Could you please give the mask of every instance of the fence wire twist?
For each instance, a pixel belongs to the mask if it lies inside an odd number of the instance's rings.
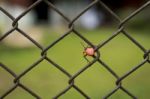
[[[137,41],[124,29],[124,25],[135,16],[147,7],[150,6],[150,1],[148,1],[143,5],[124,19],[123,20],[118,17],[116,13],[115,13],[106,5],[100,0],[94,0],[73,19],[71,20],[66,16],[53,4],[47,0],[38,0],[30,6],[21,14],[16,18],[15,18],[9,13],[4,9],[0,6],[0,11],[4,13],[6,15],[13,21],[12,24],[12,28],[8,31],[2,36],[0,38],[0,42],[8,36],[14,31],[18,31],[18,32],[29,40],[41,50],[41,58],[32,64],[25,70],[21,73],[22,74],[17,75],[7,66],[3,63],[0,62],[0,67],[7,71],[8,73],[14,77],[14,85],[8,90],[0,96],[0,99],[4,99],[6,97],[18,87],[22,88],[30,94],[37,99],[41,99],[41,97],[29,88],[22,84],[20,81],[21,78],[30,71],[31,71],[39,64],[43,61],[46,60],[56,68],[66,75],[69,79],[68,84],[68,86],[55,96],[54,95],[53,99],[57,99],[63,95],[72,88],[73,88],[78,92],[84,97],[87,99],[90,99],[90,96],[88,95],[76,85],[74,81],[78,76],[89,68],[96,62],[97,62],[103,66],[108,72],[116,78],[116,83],[115,81],[116,87],[102,98],[106,99],[109,98],[119,90],[121,90],[129,96],[134,99],[137,99],[137,97],[129,91],[122,85],[122,81],[134,72],[140,68],[146,63],[150,63],[149,55],[150,53],[150,49],[145,48]],[[22,18],[31,10],[41,2],[45,2],[48,6],[56,12],[68,22],[68,26],[69,30],[56,40],[50,44],[46,47],[44,47],[38,43],[38,42],[33,39],[25,32],[18,27],[18,21]],[[63,67],[59,65],[48,57],[46,53],[51,48],[67,36],[71,34],[72,33],[73,33],[83,40],[89,45],[95,49],[96,55],[94,56],[92,61],[88,63],[81,69],[76,73],[72,75],[66,71]],[[104,46],[110,42],[114,38],[120,34],[124,35],[131,41],[142,51],[143,51],[143,59],[140,63],[135,66],[130,70],[120,77],[107,65],[104,61],[100,59],[100,54],[99,50]],[[100,4],[112,17],[118,21],[119,25],[118,24],[118,29],[115,33],[105,40],[97,45],[95,45],[92,43],[86,38],[78,31],[76,30],[74,26],[74,22],[79,18],[87,11],[97,4]]]

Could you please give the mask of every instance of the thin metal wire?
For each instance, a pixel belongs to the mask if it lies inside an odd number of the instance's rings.
[[[17,31],[35,45],[41,52],[41,57],[21,73],[18,75],[14,72],[7,66],[0,62],[0,68],[1,68],[9,73],[14,79],[14,85],[10,87],[7,91],[0,95],[0,99],[4,99],[18,87],[22,88],[24,90],[37,99],[41,99],[42,98],[29,88],[22,84],[20,81],[25,75],[31,71],[43,61],[46,61],[57,69],[69,78],[68,82],[68,86],[61,91],[56,95],[52,99],[57,99],[62,96],[71,89],[73,88],[79,93],[86,99],[91,99],[89,95],[86,94],[83,90],[78,87],[75,83],[76,78],[84,72],[89,68],[96,62],[98,63],[110,73],[116,80],[117,81],[113,83],[117,86],[111,90],[113,91],[108,92],[106,95],[104,95],[103,99],[106,99],[110,97],[114,94],[119,90],[121,90],[129,96],[134,99],[138,98],[129,91],[122,85],[123,80],[133,73],[139,69],[144,66],[145,63],[150,63],[149,55],[150,53],[150,49],[147,49],[130,35],[125,29],[125,24],[133,18],[139,13],[143,11],[146,8],[150,6],[150,0],[148,1],[128,16],[126,18],[122,19],[106,5],[100,0],[94,0],[84,9],[76,16],[71,20],[65,15],[53,4],[50,1],[46,0],[38,0],[30,6],[16,18],[15,18],[9,13],[4,8],[0,7],[0,11],[7,16],[12,20],[12,28],[5,33],[0,37],[0,42],[4,40],[8,36],[16,30]],[[51,9],[57,13],[68,22],[68,28],[69,30],[60,37],[54,41],[46,47],[44,47],[31,37],[25,32],[18,27],[18,23],[21,18],[22,18],[41,2],[45,2]],[[91,47],[95,48],[96,56],[93,56],[93,60],[85,65],[85,66],[78,71],[74,74],[72,75],[65,69],[63,67],[52,60],[47,56],[47,51],[50,49],[66,37],[72,33],[76,35]],[[140,49],[143,53],[143,59],[140,63],[135,66],[130,70],[120,77],[117,74],[111,67],[100,58],[100,52],[99,52],[103,46],[107,45],[112,40],[120,34],[122,34],[127,38]],[[96,5],[96,4],[100,4],[112,17],[118,21],[118,29],[108,38],[102,42],[101,42],[97,45],[94,44],[80,33],[80,32],[75,29],[74,24],[84,13]]]

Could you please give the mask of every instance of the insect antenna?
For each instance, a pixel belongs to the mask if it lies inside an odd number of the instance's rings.
[[[86,48],[84,44],[82,43],[84,42],[80,42],[80,44],[84,47],[82,48]]]
[[[90,62],[87,58],[85,54],[84,56],[84,59],[89,63]]]
[[[84,59],[89,63],[90,62],[87,58],[86,56],[88,55],[83,55]],[[80,42],[84,49],[85,49],[89,46],[85,47],[86,46],[82,43],[84,42]]]

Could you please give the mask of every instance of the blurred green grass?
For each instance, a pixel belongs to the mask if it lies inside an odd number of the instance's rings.
[[[50,99],[58,93],[68,86],[68,82],[69,78],[53,66],[46,61],[43,61],[32,70],[20,79],[21,83],[23,84],[42,97],[42,99]],[[143,60],[143,52],[128,39],[124,35],[120,34],[120,35],[116,37],[110,42],[99,50],[101,54],[100,58],[107,64],[120,76],[124,74]],[[88,63],[83,57],[83,48],[80,43],[82,40],[74,34],[71,34],[61,41],[48,51],[48,57],[56,62],[65,69],[71,74],[73,75],[84,66]],[[74,80],[76,85],[93,99],[100,99],[104,96],[114,88],[115,88],[115,83],[116,79],[101,65],[99,63],[95,63],[92,67],[88,69],[78,77]],[[37,49],[35,46],[32,48],[12,48],[2,45],[4,46],[0,46],[0,61],[6,65],[18,75],[32,64],[37,61],[40,57],[41,50]],[[149,83],[150,85],[149,72],[150,67],[148,63],[147,63],[127,78],[123,80],[123,86],[131,92],[140,99],[145,99],[150,96],[149,94],[150,88]],[[112,29],[109,29],[103,28],[105,29],[100,29],[92,31],[88,31],[80,30],[83,35],[93,43],[96,45],[105,40],[116,30]],[[0,69],[0,95],[7,91],[13,84],[13,77],[1,68]],[[150,34],[140,31],[132,30],[128,30],[131,35],[143,45],[146,49],[150,49]],[[18,87],[16,90],[6,97],[6,99],[35,99],[22,89]],[[44,40],[42,44],[45,47],[50,44],[55,40],[63,34],[52,33],[46,32]],[[59,99],[85,99],[73,88],[63,96]],[[109,99],[129,99],[131,98],[120,90]],[[88,57],[90,61],[93,58]]]

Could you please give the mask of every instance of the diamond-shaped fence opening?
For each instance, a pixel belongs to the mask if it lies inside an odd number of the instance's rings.
[[[40,55],[28,65],[18,74],[7,61],[0,61],[0,70],[5,71],[13,77],[13,81],[9,80],[8,82],[13,82],[13,85],[9,86],[9,88],[4,91],[0,91],[0,99],[11,98],[19,99],[23,97],[27,99],[28,98],[33,98],[40,99],[51,98],[56,99],[60,98],[71,99],[78,99],[82,98],[89,99],[99,99],[104,98],[104,99],[117,97],[118,99],[123,97],[125,98],[130,98],[137,99],[138,97],[126,86],[124,86],[124,83],[127,78],[135,72],[145,67],[145,63],[149,65],[150,61],[150,50],[147,48],[137,40],[129,33],[125,25],[131,20],[138,14],[150,6],[150,1],[148,1],[140,7],[123,19],[122,19],[112,10],[104,3],[100,0],[93,0],[79,11],[77,15],[73,16],[73,18],[70,18],[69,15],[63,13],[60,8],[48,0],[38,0],[26,8],[27,9],[22,12],[17,17],[13,17],[12,13],[8,12],[6,8],[0,7],[1,14],[2,13],[9,17],[13,21],[11,22],[12,26],[7,31],[0,36],[0,47],[4,45],[1,43],[11,35],[13,35],[15,31],[26,39],[36,47],[40,52],[35,52]],[[35,7],[38,6],[40,2],[44,2],[47,6],[48,5],[51,10],[59,15],[62,19],[66,21],[66,25],[62,27],[67,27],[67,31],[60,36],[53,40],[45,45],[42,44],[38,38],[36,39],[37,33],[36,35],[30,35],[27,29],[23,30],[19,26],[24,23],[19,22]],[[92,42],[93,40],[90,40],[90,37],[87,37],[76,28],[76,22],[89,11],[97,5],[99,5],[106,11],[107,15],[109,15],[118,22],[118,29],[110,35],[105,38],[104,40],[98,40],[102,37],[99,38],[100,34],[95,38],[99,39],[94,41],[99,42],[97,43]],[[102,58],[103,53],[102,48],[112,44],[111,43],[116,37],[120,38],[120,34],[124,36],[124,37],[130,41],[126,43],[131,43],[135,45],[142,53],[142,57],[139,62],[132,66],[127,70],[122,73],[117,73],[111,64]],[[90,89],[94,83],[94,88],[96,85],[95,81],[99,84],[103,83],[104,87],[103,88],[97,87],[97,89],[102,89],[109,87],[110,89],[106,92],[102,91],[102,94],[99,90],[95,93],[87,90],[88,86],[82,84],[85,83],[91,84],[89,87]],[[84,64],[82,63],[76,63],[75,59],[77,59],[77,55],[74,55],[81,49],[77,49],[80,45],[83,49],[85,56]],[[35,74],[42,77],[41,81],[37,82],[31,81],[35,84],[31,87],[30,82],[33,78]],[[45,91],[51,90],[50,95],[46,92],[41,95],[40,94],[40,88],[43,84]],[[111,89],[110,86],[106,79],[109,79],[108,75],[112,75]],[[53,92],[53,88],[56,86],[59,87],[59,92]],[[73,39],[72,36],[81,39],[73,42],[70,40]],[[107,74],[103,72],[98,72],[97,68],[104,69]],[[48,83],[55,84],[52,88],[48,88]],[[30,54],[30,57],[35,57],[35,54],[26,52],[26,54]],[[58,56],[60,61],[66,60],[62,66],[61,62],[57,61]],[[130,57],[130,54],[123,50],[121,53],[128,54],[127,56]],[[18,42],[23,42],[23,39],[16,38],[15,40],[18,40]],[[75,46],[78,47],[74,49],[70,47],[76,42]],[[23,59],[23,64],[30,60],[28,59]],[[19,57],[16,56],[17,63],[19,64]],[[70,68],[71,69],[76,69],[75,72],[71,72]],[[36,74],[39,72],[43,72],[42,75]],[[56,73],[50,68],[55,68]],[[42,68],[42,71],[35,70],[41,68]],[[51,77],[45,77],[50,76],[48,72],[51,72]],[[32,87],[36,85],[39,86],[38,88]],[[68,45],[63,43],[69,41]],[[65,54],[63,54],[60,59],[59,55],[62,55],[61,52]],[[96,67],[97,72],[93,72]],[[110,49],[115,46],[110,46],[109,50]],[[129,45],[125,47],[133,47]],[[114,58],[110,57],[108,53],[108,58]],[[2,72],[1,71],[0,76],[4,73]],[[53,79],[51,81],[45,79]],[[21,91],[23,93],[16,94]],[[65,41],[70,36],[69,40]],[[78,65],[76,68],[74,64]],[[85,76],[85,81],[82,81],[84,78]],[[6,28],[8,26],[2,26]],[[46,39],[50,39],[47,36]],[[123,66],[119,68],[125,68]],[[64,80],[63,76],[66,76]],[[0,78],[0,82],[3,78]],[[54,96],[50,96],[53,94],[55,94]],[[116,50],[120,51],[119,48]],[[47,63],[44,64],[45,60]],[[119,65],[124,64],[123,62]],[[40,33],[37,35],[42,35]],[[120,40],[116,42],[121,42]],[[63,44],[60,46],[61,42]],[[86,49],[86,44],[88,46]],[[80,80],[82,82],[80,85]],[[92,93],[95,95],[90,95]],[[107,83],[106,86],[104,83]],[[43,96],[44,95],[48,95],[48,96]],[[51,69],[50,71],[47,69]],[[5,78],[6,74],[4,74]],[[67,82],[67,84],[63,83]],[[92,74],[91,76],[90,71]],[[123,57],[120,58],[123,59]],[[36,79],[39,80],[39,78]]]
[[[141,59],[143,59],[143,52],[134,44],[127,38],[123,34],[119,34],[118,36],[111,40],[111,42],[107,43],[101,50],[100,48],[101,54],[101,59],[102,59],[108,63],[109,64],[111,64],[111,66],[115,72],[119,75],[124,73],[140,62],[141,62]],[[133,60],[133,59],[136,55],[136,59]],[[114,56],[118,55],[117,56],[117,57]],[[123,53],[124,52],[126,53]]]

